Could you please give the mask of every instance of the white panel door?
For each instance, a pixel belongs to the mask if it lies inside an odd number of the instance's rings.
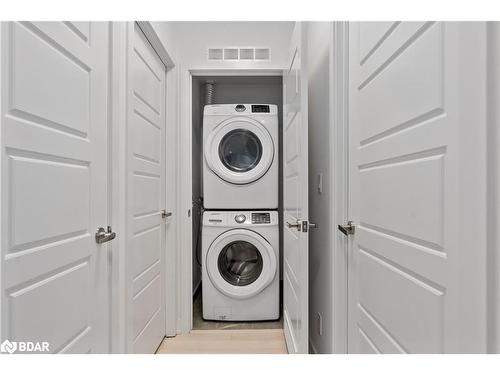
[[[348,347],[350,353],[429,353],[484,352],[486,332],[485,293],[485,243],[483,201],[485,187],[483,150],[481,146],[485,132],[484,110],[485,78],[484,24],[417,22],[373,23],[363,22],[350,24],[350,172],[351,218],[356,224],[356,233],[350,237],[349,280],[349,326]]]
[[[154,353],[165,335],[165,221],[162,217],[162,211],[165,207],[165,108],[166,104],[165,83],[166,73],[163,65],[136,23],[131,23],[128,30],[129,36],[129,80],[128,147],[128,185],[127,189],[128,201],[127,213],[128,217],[127,262],[128,272],[128,351],[136,353]]]
[[[1,190],[1,290],[1,340],[24,341],[48,341],[52,353],[105,353],[109,351],[108,306],[108,243],[97,245],[94,237],[97,228],[107,225],[107,64],[108,32],[106,23],[35,22],[5,23],[1,24]]]
[[[283,166],[284,228],[283,265],[284,269],[283,284],[283,300],[284,328],[287,346],[289,353],[308,353],[308,228],[308,143],[307,82],[305,62],[306,54],[304,24],[296,23],[291,42],[288,69],[283,72],[284,119],[283,130]]]

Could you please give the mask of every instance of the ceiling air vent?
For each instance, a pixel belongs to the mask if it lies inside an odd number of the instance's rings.
[[[237,60],[239,59],[239,55],[238,48],[224,48],[224,60]]]
[[[221,48],[209,48],[208,51],[208,60],[223,60],[223,49]]]
[[[270,58],[270,49],[268,48],[255,48],[255,60],[269,60]]]
[[[240,48],[239,52],[240,60],[254,60],[254,49],[252,48]]]
[[[214,60],[237,61],[261,61],[270,60],[270,48],[252,47],[222,47],[218,48],[212,47],[214,48],[208,48],[208,60]]]

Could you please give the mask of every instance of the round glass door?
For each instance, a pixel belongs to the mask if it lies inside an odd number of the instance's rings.
[[[236,286],[245,286],[250,284],[257,280],[262,272],[263,266],[263,259],[257,247],[246,241],[234,241],[224,246],[219,255],[218,260],[218,268],[221,275],[229,284]]]
[[[204,146],[204,153],[207,166],[216,174],[225,181],[236,184],[247,184],[256,181],[267,172],[274,160],[274,145],[272,137],[264,126],[258,122],[252,119],[238,117],[229,119],[221,123],[212,131],[207,136]]]
[[[222,139],[219,145],[219,156],[224,166],[230,170],[236,172],[247,172],[254,168],[259,162],[262,156],[262,144],[258,137],[251,131],[244,129],[236,129],[227,133]]]
[[[211,283],[222,293],[232,298],[237,298],[241,299],[253,297],[267,287],[273,280],[277,274],[277,256],[272,246],[259,234],[246,229],[231,229],[219,235],[211,244],[205,256],[204,269]]]

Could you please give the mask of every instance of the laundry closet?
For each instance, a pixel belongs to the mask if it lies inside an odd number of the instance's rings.
[[[282,78],[281,74],[267,75],[197,75],[192,77],[192,198],[193,202],[192,231],[192,261],[193,311],[192,326],[194,330],[202,329],[282,328],[281,298],[282,252],[282,183]],[[216,250],[217,239],[235,232],[234,240],[225,240]],[[247,289],[247,294],[254,298],[245,298],[241,291]],[[241,295],[231,297],[234,291]],[[255,238],[247,238],[248,233]],[[212,272],[210,263],[214,263]]]
[[[498,307],[498,190],[493,180],[497,169],[498,107],[499,77],[499,24],[448,22],[28,22],[0,23],[0,175],[1,181],[0,342],[48,341],[51,353],[153,353],[189,341],[199,353],[210,352],[221,332],[254,342],[240,352],[307,353],[498,353]],[[199,332],[209,332],[214,335],[197,340]],[[276,331],[270,348],[270,331]]]

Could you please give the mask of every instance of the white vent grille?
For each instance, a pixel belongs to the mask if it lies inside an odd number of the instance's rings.
[[[270,58],[270,49],[266,48],[255,48],[255,60],[269,60]]]
[[[261,61],[270,60],[271,53],[270,48],[256,47],[212,47],[208,49],[207,56],[208,60],[215,60],[238,61]]]
[[[211,60],[223,60],[223,49],[221,48],[209,48],[208,51],[208,59]]]
[[[254,49],[252,48],[240,48],[239,52],[239,56],[240,60],[253,60],[254,58]]]
[[[224,60],[238,60],[239,58],[239,52],[237,48],[224,48]]]

